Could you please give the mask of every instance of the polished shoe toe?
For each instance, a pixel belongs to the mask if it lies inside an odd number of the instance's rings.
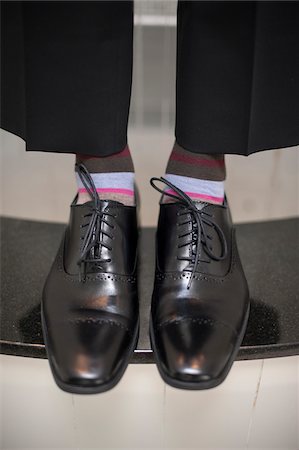
[[[127,327],[120,323],[114,321],[100,320],[84,320],[80,321],[76,321],[70,326],[64,328],[64,333],[70,336],[82,336],[82,339],[78,341],[76,346],[68,347],[63,346],[56,350],[56,358],[51,360],[55,378],[60,387],[68,391],[80,393],[81,392],[88,393],[89,388],[91,392],[100,392],[108,387],[111,388],[118,381],[126,367],[127,363],[127,354],[135,343],[132,336]]]
[[[211,319],[203,318],[187,318],[161,325],[156,329],[155,336],[155,345],[159,363],[161,375],[171,384],[181,388],[185,382],[190,390],[192,383],[195,388],[213,387],[220,383],[225,377],[230,367],[234,350],[235,333],[230,327]]]

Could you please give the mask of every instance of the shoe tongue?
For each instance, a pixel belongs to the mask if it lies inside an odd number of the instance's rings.
[[[102,209],[106,209],[107,207],[111,207],[124,206],[124,204],[120,202],[113,200],[105,199],[101,200],[103,199],[100,200],[100,205]],[[77,204],[76,206],[81,207],[93,207],[94,203],[94,201],[92,200],[90,200],[86,202],[81,204]]]
[[[104,210],[108,208],[120,207],[120,206],[124,207],[125,205],[122,203],[118,201],[114,200],[106,199],[102,199],[100,205],[101,203],[101,208]]]
[[[207,203],[209,202],[195,201],[193,202],[197,209],[200,210],[201,210],[207,206],[211,204]]]
[[[100,201],[107,203],[106,204],[105,206],[125,206],[124,204],[118,201],[114,200],[107,200],[104,199]]]

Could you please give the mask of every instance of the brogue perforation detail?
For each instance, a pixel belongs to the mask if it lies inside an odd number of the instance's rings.
[[[165,279],[171,279],[175,281],[184,279],[190,279],[190,275],[182,274],[176,276],[172,274],[157,274],[156,277],[157,280],[161,281]],[[222,278],[216,279],[218,278],[203,276],[193,276],[193,280],[200,281],[204,280],[209,282],[222,283],[226,282],[227,280]]]
[[[213,319],[196,317],[185,317],[182,319],[169,319],[156,325],[156,328],[159,329],[165,326],[172,325],[177,325],[181,323],[186,321],[194,323],[212,326],[216,325],[224,328],[229,329],[236,335],[236,331],[231,327],[227,324],[217,319]]]
[[[135,284],[137,280],[137,277],[132,275],[115,275],[117,274],[105,275],[101,274],[97,275],[91,275],[87,274],[86,277],[86,281],[114,281],[124,283],[128,283]],[[80,283],[80,280],[79,280],[77,275],[72,275],[65,272],[63,265],[63,260],[61,252],[60,251],[57,257],[57,269],[65,279],[73,283]]]
[[[109,325],[118,327],[123,329],[131,334],[130,328],[120,323],[114,321],[98,318],[87,318],[89,319],[83,318],[79,318],[81,319],[69,319],[68,322],[73,325],[76,324],[78,325],[83,323],[86,324],[93,324],[98,325],[96,324],[104,323]]]

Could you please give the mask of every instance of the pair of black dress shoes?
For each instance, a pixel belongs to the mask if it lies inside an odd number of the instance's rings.
[[[115,386],[122,376],[137,345],[139,326],[137,276],[137,250],[138,230],[136,208],[113,201],[99,200],[94,184],[86,168],[82,164],[75,167],[92,200],[79,206],[75,199],[71,207],[70,220],[44,288],[41,313],[44,337],[49,361],[57,385],[67,392],[84,394],[104,392]],[[192,201],[186,194],[162,178],[152,178],[151,183],[158,191],[163,192],[155,183],[161,181],[169,186],[176,194],[172,195],[174,202],[161,204],[156,240],[156,270],[150,321],[150,338],[159,371],[164,381],[175,387],[189,389],[204,389],[216,386],[222,382],[228,373],[237,353],[245,331],[249,310],[248,288],[238,254],[230,213],[227,203],[221,206]]]

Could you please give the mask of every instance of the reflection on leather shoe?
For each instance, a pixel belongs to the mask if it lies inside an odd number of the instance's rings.
[[[226,199],[224,206],[192,201],[187,195],[165,179],[152,178],[151,185],[163,193],[154,182],[161,181],[169,186],[177,194],[173,196],[176,202],[161,204],[157,233],[156,271],[151,312],[150,336],[158,368],[163,379],[171,386],[188,389],[204,389],[216,386],[225,379],[235,358],[244,335],[249,313],[249,297],[247,284],[239,257],[229,209]]]
[[[42,320],[44,337],[49,361],[55,380],[60,388],[68,392],[84,394],[102,392],[112,388],[122,377],[137,343],[139,326],[137,285],[136,281],[137,247],[137,230],[136,207],[126,206],[116,201],[100,201],[91,178],[84,165],[80,164],[76,168],[81,178],[87,187],[92,201],[77,206],[75,199],[71,206],[70,219],[55,260],[45,284],[42,301]]]

